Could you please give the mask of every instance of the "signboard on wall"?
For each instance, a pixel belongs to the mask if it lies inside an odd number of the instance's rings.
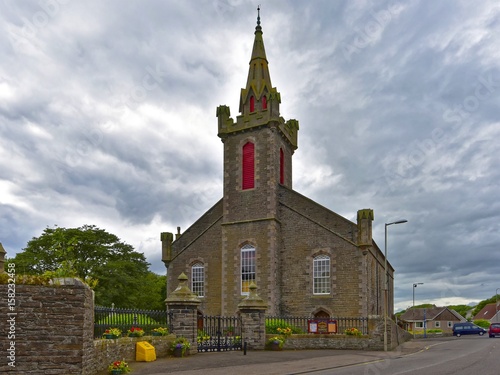
[[[332,334],[337,333],[337,321],[335,320],[321,319],[310,319],[312,320],[308,320],[308,333],[323,334]]]

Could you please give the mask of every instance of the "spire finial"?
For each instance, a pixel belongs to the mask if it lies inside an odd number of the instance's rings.
[[[257,22],[257,26],[260,26],[260,4],[259,4],[257,9],[258,13]]]

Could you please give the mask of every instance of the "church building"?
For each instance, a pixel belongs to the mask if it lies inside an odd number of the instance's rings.
[[[249,284],[255,283],[260,297],[268,303],[267,315],[326,317],[366,317],[370,315],[382,315],[384,311],[384,255],[372,239],[373,209],[357,210],[357,223],[349,220],[293,190],[292,185],[292,168],[293,154],[297,150],[299,123],[294,119],[285,120],[280,113],[281,95],[272,84],[264,46],[262,28],[258,16],[246,85],[240,92],[239,115],[233,120],[228,106],[222,105],[217,108],[218,134],[223,144],[223,197],[217,202],[183,233],[161,232],[162,259],[167,268],[167,296],[178,286],[177,278],[182,272],[188,276],[190,289],[201,299],[199,314],[231,316],[236,313],[238,304],[249,294]],[[393,268],[388,264],[388,285],[387,296],[389,317],[393,312]]]

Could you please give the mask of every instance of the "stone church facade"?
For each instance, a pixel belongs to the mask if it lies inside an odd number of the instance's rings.
[[[256,283],[261,298],[268,303],[267,315],[335,317],[363,317],[383,314],[385,296],[384,283],[384,255],[372,239],[373,209],[362,209],[357,212],[357,223],[352,222],[293,190],[292,185],[292,157],[297,148],[298,120],[285,120],[280,114],[280,93],[272,85],[262,35],[262,29],[258,17],[246,88],[241,89],[239,114],[234,121],[227,106],[219,106],[216,112],[218,119],[218,135],[222,141],[224,150],[223,171],[223,197],[183,233],[161,232],[162,259],[167,268],[167,296],[177,286],[177,277],[183,272],[188,276],[191,290],[201,298],[199,313],[206,315],[234,315],[238,305],[248,293],[250,283]],[[389,317],[393,312],[393,269],[389,264],[388,301]]]

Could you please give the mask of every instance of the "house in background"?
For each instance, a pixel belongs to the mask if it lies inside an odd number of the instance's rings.
[[[500,322],[500,306],[497,307],[495,303],[485,305],[474,317],[473,320],[478,320],[482,319],[487,320],[491,323],[496,323]]]
[[[178,229],[175,236],[170,232],[161,233],[162,259],[167,269],[167,296],[177,285],[177,278],[182,272],[188,276],[191,290],[201,299],[198,315],[235,315],[238,305],[249,293],[249,284],[256,283],[260,297],[268,304],[267,314],[275,315],[327,317],[331,316],[364,317],[383,314],[385,302],[389,316],[393,315],[393,268],[388,263],[388,288],[384,288],[384,255],[372,238],[373,209],[357,210],[357,221],[353,222],[293,190],[292,185],[292,157],[298,146],[298,120],[285,120],[280,114],[281,95],[272,84],[262,36],[262,28],[258,16],[246,86],[240,92],[239,114],[234,121],[227,105],[217,107],[218,133],[223,145],[223,197],[183,233]]]
[[[439,329],[446,333],[452,333],[453,324],[467,320],[454,310],[447,307],[438,307],[434,306],[430,308],[410,308],[398,318],[404,323],[404,329],[415,332],[416,333],[424,331],[424,322],[425,320],[427,330],[432,329]]]

